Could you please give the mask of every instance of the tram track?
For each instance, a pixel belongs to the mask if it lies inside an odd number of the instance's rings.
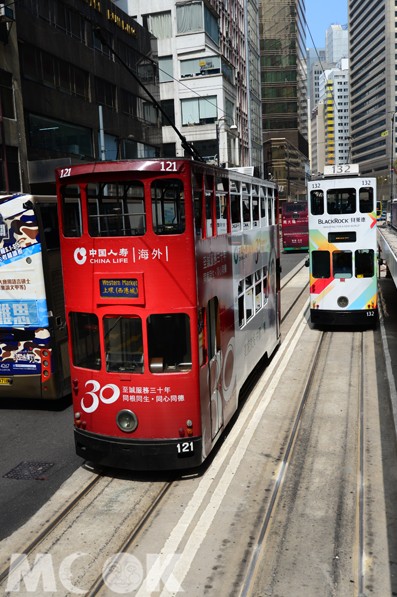
[[[81,490],[78,495],[73,498],[71,502],[66,505],[39,533],[32,541],[24,546],[21,550],[22,553],[20,558],[14,561],[14,566],[18,565],[22,559],[22,557],[26,557],[32,554],[35,549],[49,536],[66,517],[72,513],[74,509],[78,506],[82,499],[86,497],[90,492],[98,483],[101,479],[101,475],[98,474],[85,486]],[[7,567],[0,571],[0,585],[8,576],[10,572],[10,561],[7,562]]]
[[[244,580],[241,585],[240,597],[250,597],[261,594],[273,594],[276,590],[278,569],[277,562],[269,569],[265,563],[271,550],[281,549],[279,545],[275,547],[274,536],[270,537],[273,525],[280,524],[275,522],[284,508],[292,507],[281,496],[281,491],[286,490],[287,477],[292,475],[291,471],[296,444],[301,441],[300,435],[305,416],[306,407],[310,404],[313,410],[312,402],[319,399],[321,392],[318,385],[330,347],[335,336],[334,332],[325,331],[319,336],[316,349],[296,413],[277,476],[270,495],[262,522],[258,530],[256,542],[251,551],[251,557],[245,571]],[[351,595],[364,595],[366,570],[365,539],[366,524],[365,519],[365,435],[364,358],[364,332],[355,332],[354,346],[358,355],[354,366],[356,377],[354,384],[357,434],[356,445],[356,459],[357,473],[355,485],[348,490],[341,483],[340,494],[337,500],[337,508],[339,519],[335,521],[334,540],[336,545],[343,532],[342,526],[344,503],[347,491],[355,494],[355,505],[349,504],[354,513],[355,526],[352,532],[352,560],[354,564],[354,581],[350,581],[352,589]],[[336,595],[342,594],[336,588],[340,582],[340,577],[338,549],[335,545],[334,565],[329,583],[332,590],[325,589],[323,594]],[[271,587],[267,586],[268,593],[259,591],[257,586],[265,587],[263,580],[265,576],[270,580]],[[306,585],[307,594],[318,594],[308,581]],[[295,492],[299,493],[298,485],[291,482]],[[287,534],[288,520],[283,535],[283,541]],[[285,544],[282,548],[288,550]],[[281,514],[281,519],[286,515]],[[300,589],[296,594],[301,594]]]
[[[20,584],[44,554],[51,554],[51,561],[55,567],[65,553],[71,553],[73,558],[88,556],[94,571],[93,578],[89,583],[90,588],[84,590],[84,594],[95,596],[104,584],[104,573],[102,569],[96,573],[94,564],[98,556],[108,555],[112,559],[115,555],[125,551],[137,537],[156,510],[173,484],[174,480],[158,481],[149,481],[145,483],[134,482],[129,478],[106,477],[99,472],[55,517],[50,520],[31,542],[21,546],[12,561],[8,558],[7,567],[0,572],[0,585],[4,590],[4,595],[12,595],[15,591],[20,592]],[[90,553],[81,552],[81,535],[78,524],[82,520],[82,529],[94,537],[93,526],[100,519],[101,529],[99,541],[95,538],[90,545]],[[118,500],[118,495],[132,493],[135,498],[131,500],[135,508],[130,507],[128,512],[122,509],[116,513],[117,522],[112,524],[115,512],[112,502],[126,504],[125,500]],[[85,576],[86,562],[84,566],[80,563],[81,568],[77,575],[76,583]],[[128,520],[128,525],[123,524]],[[14,578],[16,583],[13,588]]]

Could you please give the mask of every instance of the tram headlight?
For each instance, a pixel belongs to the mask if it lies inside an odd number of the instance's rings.
[[[345,308],[349,305],[349,301],[347,297],[343,296],[342,296],[337,299],[337,303],[340,308]]]
[[[134,432],[138,425],[138,420],[136,415],[131,410],[123,409],[117,413],[116,420],[117,425],[121,431],[128,433]]]

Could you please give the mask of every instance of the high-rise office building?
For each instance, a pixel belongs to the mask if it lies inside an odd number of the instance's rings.
[[[305,193],[305,179],[308,162],[308,152],[307,91],[305,35],[305,6],[303,0],[288,0],[281,3],[277,0],[259,0],[260,22],[262,101],[263,134],[264,146],[265,174],[278,181],[281,200],[295,198],[300,194]]]
[[[396,196],[394,169],[395,165],[396,151],[395,145],[396,137],[395,123],[396,119],[396,29],[396,0],[349,0],[350,64],[350,93],[352,161],[359,164],[361,173],[370,176],[376,176],[378,183],[378,194],[383,199]]]
[[[308,50],[309,80],[309,102],[311,118],[310,155],[311,171],[315,174],[323,171],[324,165],[330,165],[346,163],[350,158],[349,111],[349,76],[348,53],[348,30],[347,25],[332,24],[325,32],[326,46],[321,59],[319,52],[312,49]],[[313,61],[313,52],[319,57],[317,61]],[[318,122],[321,117],[324,122]]]
[[[320,78],[320,92],[321,100],[324,105],[324,151],[325,165],[339,165],[348,163],[349,159],[349,76],[348,59],[342,59],[336,67],[325,71]]]
[[[344,58],[348,58],[348,30],[347,25],[333,24],[326,30],[325,38],[326,40],[326,61],[330,63],[337,63]]]

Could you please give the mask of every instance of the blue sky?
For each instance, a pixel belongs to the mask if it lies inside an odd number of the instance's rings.
[[[325,48],[325,34],[326,30],[330,25],[335,23],[343,25],[347,24],[348,0],[305,0],[306,10],[306,20],[316,47],[321,48]],[[313,48],[313,43],[307,30],[306,47]]]

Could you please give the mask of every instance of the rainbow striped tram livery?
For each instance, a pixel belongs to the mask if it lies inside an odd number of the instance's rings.
[[[376,260],[377,256],[376,215],[376,179],[358,175],[358,166],[346,164],[342,166],[325,166],[324,178],[308,182],[309,226],[310,308],[311,323],[315,324],[336,325],[362,325],[374,327],[378,319],[377,304],[377,277]]]

